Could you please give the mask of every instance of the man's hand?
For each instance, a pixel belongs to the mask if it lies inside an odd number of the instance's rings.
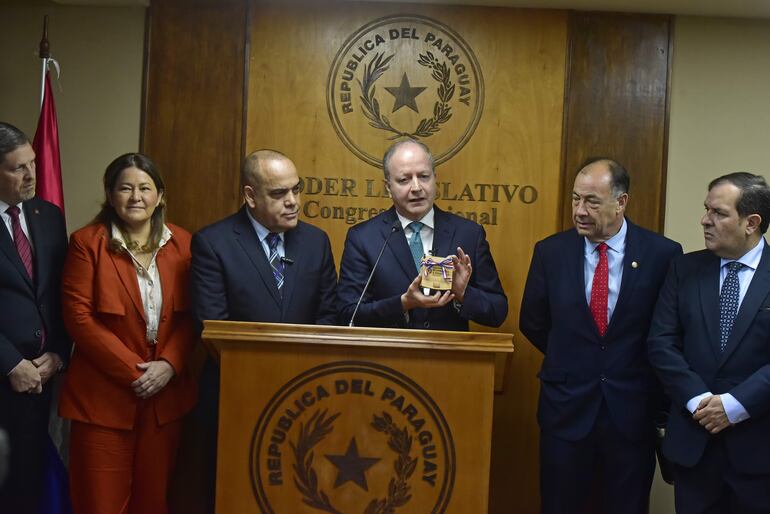
[[[454,295],[454,299],[459,302],[462,303],[464,299],[464,295],[472,273],[472,266],[470,257],[463,251],[461,247],[457,247],[457,255],[452,255],[452,261],[454,269],[452,279],[452,286],[451,291]]]
[[[414,308],[433,308],[442,307],[452,301],[456,296],[450,291],[441,292],[437,290],[433,295],[427,296],[422,293],[421,283],[422,275],[418,274],[407,290],[401,297],[402,308],[405,312]]]
[[[175,374],[174,368],[166,360],[159,360],[136,364],[137,368],[145,371],[142,376],[131,384],[134,391],[137,396],[142,399],[146,399],[152,396],[164,388],[169,381]]]
[[[693,415],[693,419],[697,421],[708,431],[712,434],[716,434],[731,425],[723,406],[720,395],[713,395],[702,399]]]
[[[24,359],[12,370],[8,376],[12,388],[15,392],[22,393],[31,393],[38,394],[42,392],[42,380],[38,369],[31,361]]]
[[[43,384],[44,384],[61,369],[62,362],[60,356],[52,352],[47,352],[32,361],[35,367],[37,367],[39,373]]]

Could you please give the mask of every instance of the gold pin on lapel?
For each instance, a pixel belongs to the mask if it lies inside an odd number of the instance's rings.
[[[631,266],[634,270],[635,269],[639,267],[639,265],[636,261],[632,261]]]
[[[34,214],[38,215],[39,213],[39,211],[36,207],[34,210]]]

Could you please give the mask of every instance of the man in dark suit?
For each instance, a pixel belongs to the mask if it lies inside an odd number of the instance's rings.
[[[645,514],[655,466],[653,417],[663,405],[662,393],[646,357],[646,339],[655,301],[671,259],[682,252],[680,245],[631,223],[625,217],[630,179],[623,166],[609,159],[591,159],[577,172],[572,193],[572,211],[575,228],[554,235],[536,243],[521,305],[520,330],[545,357],[539,375],[541,383],[538,417],[541,430],[540,452],[542,513],[574,514],[586,512],[593,500],[599,502],[603,513]]]
[[[241,183],[245,204],[238,212],[199,231],[192,239],[191,287],[194,313],[200,324],[205,320],[224,320],[308,324],[333,324],[337,321],[334,303],[337,276],[329,239],[325,232],[299,220],[301,183],[295,165],[288,157],[272,150],[259,150],[245,158],[241,171]],[[216,429],[219,388],[219,369],[212,359],[208,357],[202,372],[198,412],[208,430],[210,485],[210,509],[213,513],[213,489],[216,465]]]
[[[508,306],[483,229],[480,225],[435,207],[436,179],[433,159],[427,146],[413,140],[403,140],[393,145],[386,153],[383,161],[385,184],[395,205],[389,210],[351,228],[348,232],[341,264],[337,300],[341,321],[346,324],[350,322],[357,303],[383,244],[388,243],[354,320],[356,325],[446,330],[468,330],[468,321],[496,327],[502,324],[507,314]],[[451,290],[426,295],[420,286],[419,263],[424,253],[444,257],[453,256],[454,273]]]
[[[0,486],[0,513],[38,513],[43,487],[43,470],[51,395],[50,379],[63,367],[69,356],[70,346],[60,315],[60,277],[67,246],[67,238],[63,216],[58,207],[35,197],[35,154],[26,136],[14,126],[0,122],[0,213],[3,221],[0,234],[0,362],[0,427],[8,433],[11,453],[8,479]]]
[[[672,408],[663,445],[664,454],[674,463],[675,502],[678,513],[747,514],[770,513],[770,250],[763,237],[770,222],[770,190],[763,177],[747,173],[732,173],[711,181],[704,204],[706,211],[702,218],[706,249],[688,254],[675,261],[666,279],[655,311],[648,344],[649,357],[672,401]]]

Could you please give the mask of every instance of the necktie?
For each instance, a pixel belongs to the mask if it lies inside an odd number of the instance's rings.
[[[16,206],[11,206],[5,211],[11,217],[14,242],[17,251],[30,279],[34,281],[34,271],[33,264],[32,249],[29,241],[22,229],[19,217],[20,209]]]
[[[599,254],[599,260],[595,270],[592,285],[590,300],[590,309],[597,328],[601,336],[605,335],[608,324],[608,277],[609,273],[607,253],[608,247],[605,243],[600,243],[597,247]]]
[[[422,222],[411,222],[408,226],[413,232],[413,233],[409,241],[409,247],[417,270],[419,271],[422,258],[424,255],[424,251],[420,232],[424,225]]]
[[[281,294],[284,281],[284,264],[278,252],[278,244],[280,240],[279,234],[270,232],[266,238],[267,240],[270,252],[269,261],[276,283],[278,290],[280,296]]]
[[[727,264],[728,272],[724,280],[721,291],[719,300],[720,306],[720,351],[724,352],[737,315],[739,301],[740,283],[738,273],[743,266],[740,262],[734,261]]]

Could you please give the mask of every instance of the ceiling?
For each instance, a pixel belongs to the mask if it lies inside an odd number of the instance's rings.
[[[421,3],[463,5],[502,6],[525,8],[544,8],[620,12],[653,13],[718,17],[728,17],[770,19],[770,0],[412,0],[411,3]],[[152,0],[0,0],[0,5],[41,5],[53,3],[67,5],[118,6],[147,6]],[[354,1],[372,1],[398,3],[410,3],[403,0],[350,0]],[[320,2],[328,0],[314,0]]]

